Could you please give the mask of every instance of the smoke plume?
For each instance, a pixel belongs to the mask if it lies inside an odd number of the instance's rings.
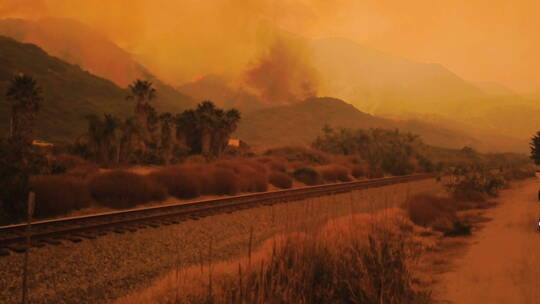
[[[288,104],[297,102],[316,95],[318,83],[317,71],[311,66],[308,53],[300,44],[281,38],[275,41],[264,55],[250,68],[246,72],[244,76],[245,82],[248,86],[254,89],[266,103],[279,104]]]

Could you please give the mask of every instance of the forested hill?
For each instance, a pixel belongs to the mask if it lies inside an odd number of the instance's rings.
[[[96,114],[109,113],[121,117],[129,116],[133,111],[133,104],[125,99],[128,91],[119,87],[110,81],[93,75],[76,65],[70,64],[48,54],[40,48],[32,44],[21,43],[0,35],[0,107],[0,129],[2,136],[8,132],[9,124],[10,107],[5,98],[5,93],[9,83],[15,74],[22,73],[35,77],[43,92],[44,100],[38,118],[36,136],[41,139],[55,141],[72,141],[85,132],[86,126],[85,116],[89,114]],[[160,111],[168,111],[179,112],[192,104],[180,103],[176,105],[164,104],[159,97],[155,100],[155,107]]]
[[[353,106],[341,100],[333,98],[312,98],[302,102],[291,105],[273,107],[253,112],[245,116],[239,126],[237,134],[240,138],[250,143],[267,147],[272,146],[303,144],[310,144],[321,132],[322,128],[326,125],[333,127],[360,128],[366,129],[373,128],[398,129],[420,135],[426,143],[441,147],[460,148],[466,145],[475,146],[480,143],[476,139],[462,133],[437,127],[433,125],[416,121],[396,121],[373,116],[360,111]]]

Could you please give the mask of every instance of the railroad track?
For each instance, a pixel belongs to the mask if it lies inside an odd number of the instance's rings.
[[[250,194],[186,203],[181,203],[164,205],[73,217],[38,221],[32,223],[31,229],[32,247],[39,247],[50,245],[58,245],[65,241],[80,242],[85,239],[94,239],[108,233],[121,233],[132,232],[143,228],[174,224],[187,220],[196,220],[203,217],[259,206],[300,200],[309,198],[348,192],[355,190],[378,187],[432,178],[434,174],[418,174],[406,176],[382,178],[306,187]],[[24,252],[26,248],[25,241],[27,225],[23,224],[0,226],[0,256],[8,255],[12,252]]]

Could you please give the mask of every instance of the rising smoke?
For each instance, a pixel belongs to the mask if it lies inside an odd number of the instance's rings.
[[[316,69],[311,65],[308,52],[299,43],[280,38],[273,43],[269,48],[266,54],[259,58],[252,67],[247,70],[244,76],[245,83],[256,91],[264,102],[274,104],[288,104],[297,102],[317,95],[318,78]]]

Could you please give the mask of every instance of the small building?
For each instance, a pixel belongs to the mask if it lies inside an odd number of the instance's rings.
[[[51,148],[55,145],[52,143],[41,140],[33,140],[32,143],[33,146],[35,146],[43,148]]]
[[[240,139],[229,139],[228,144],[228,146],[239,147],[240,147]]]

